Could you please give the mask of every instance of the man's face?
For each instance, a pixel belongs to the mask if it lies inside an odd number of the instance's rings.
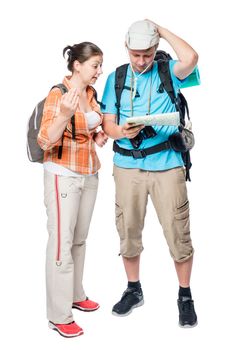
[[[149,64],[148,71],[151,67],[151,62],[152,64],[155,56],[156,49],[156,46],[155,46],[145,50],[134,50],[127,48],[129,55],[130,60],[134,71],[138,72],[140,73],[144,71]]]

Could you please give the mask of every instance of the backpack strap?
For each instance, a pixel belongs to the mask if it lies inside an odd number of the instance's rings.
[[[59,88],[62,94],[66,94],[64,93],[68,92],[68,90],[64,84],[56,84],[58,85],[54,85],[51,89],[51,90],[55,88]]]
[[[156,53],[154,60],[156,61],[161,60],[172,60],[172,58],[170,54],[163,50],[157,50]]]
[[[125,64],[121,66],[120,66],[116,69],[115,78],[115,89],[116,97],[117,117],[117,124],[119,124],[120,118],[120,102],[122,93],[125,88],[129,90],[129,88],[125,86],[125,82],[127,74],[127,72],[129,64]],[[157,135],[156,134],[154,130],[151,126],[147,126],[143,129],[145,130],[144,137],[145,138],[153,137]],[[142,139],[139,134],[137,136],[130,140],[131,143],[134,148],[138,148],[140,146]],[[139,92],[138,95],[136,93],[136,97],[139,97]]]
[[[190,154],[190,152],[188,151],[184,153],[182,153],[182,158],[185,166],[186,176],[186,181],[191,181],[190,174],[190,169],[192,166]]]
[[[161,143],[151,147],[143,149],[127,149],[121,148],[114,140],[113,147],[113,151],[116,152],[120,153],[122,155],[127,156],[131,156],[135,159],[139,159],[144,158],[149,155],[151,155],[162,151],[171,149],[170,143],[169,141],[165,141]]]
[[[98,100],[97,92],[95,88],[93,86],[89,86],[89,89],[90,87],[93,92],[93,97],[96,101],[99,105],[100,103]]]
[[[167,60],[160,60],[162,59],[158,60],[158,71],[161,82],[164,89],[165,89],[169,96],[173,104],[175,104],[175,100],[176,98],[174,90],[170,72],[169,65],[169,61]]]
[[[116,98],[117,116],[117,124],[119,124],[120,116],[120,105],[121,95],[124,88],[124,85],[126,78],[128,66],[130,64],[125,64],[120,66],[116,69],[115,76],[115,88]]]
[[[187,114],[188,121],[189,119],[190,121],[189,110],[189,109],[187,101],[183,94],[180,92],[178,92],[178,95],[181,103],[179,104],[186,110],[182,111],[182,112],[185,117],[185,114]]]
[[[168,94],[172,102],[176,106],[176,110],[179,111],[180,116],[180,120],[181,126],[179,127],[180,131],[182,130],[185,125],[185,111],[187,114],[187,116],[190,121],[189,110],[188,105],[186,100],[182,93],[179,90],[178,95],[178,97],[176,97],[170,72],[169,64],[169,60],[163,60],[159,59],[158,62],[158,72],[160,77],[161,83],[159,90],[161,89],[161,85],[165,90]],[[190,176],[190,169],[192,165],[189,151],[183,153],[181,153],[183,161],[185,166],[186,174],[186,182],[187,180],[191,181]]]
[[[158,62],[158,71],[161,82],[161,84],[158,91],[162,92],[163,90],[161,89],[165,89],[165,90],[168,94],[170,98],[172,103],[176,105],[176,110],[179,111],[181,124],[184,126],[185,122],[184,121],[185,111],[186,111],[188,118],[189,119],[190,119],[188,105],[186,100],[182,93],[178,92],[178,96],[176,97],[171,76],[169,65],[169,60],[165,60],[159,59]],[[180,109],[182,105],[185,110]]]

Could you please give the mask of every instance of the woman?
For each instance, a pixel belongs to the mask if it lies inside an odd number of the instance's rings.
[[[95,91],[90,85],[94,84],[102,72],[103,53],[95,44],[85,42],[72,46],[67,46],[63,51],[63,55],[68,54],[68,68],[72,74],[64,78],[63,83],[68,91],[63,95],[58,87],[51,89],[45,103],[42,122],[37,142],[44,151],[44,179],[45,205],[47,210],[48,222],[47,226],[49,235],[46,257],[47,313],[50,328],[59,332],[62,336],[73,337],[83,334],[83,330],[73,320],[72,307],[84,311],[93,311],[99,309],[99,304],[88,299],[82,285],[86,240],[97,193],[98,181],[98,171],[101,166],[95,150],[95,141],[100,147],[106,143],[107,138],[103,131],[96,132],[96,128],[102,123],[102,115],[94,96]]]

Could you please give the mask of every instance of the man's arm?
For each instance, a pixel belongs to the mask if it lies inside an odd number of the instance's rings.
[[[165,39],[168,42],[175,52],[178,58],[178,62],[174,65],[174,72],[175,76],[181,80],[186,78],[189,74],[191,74],[195,67],[198,61],[198,55],[196,51],[185,41],[171,32],[165,28],[164,28],[157,25],[156,24],[158,32],[161,38]]]
[[[138,135],[138,134],[144,127],[144,125],[137,125],[125,123],[124,125],[118,125],[116,124],[116,120],[117,116],[113,114],[105,114],[103,120],[103,129],[106,134],[107,135],[115,140],[123,138],[127,138],[131,139]]]
[[[198,55],[196,51],[185,41],[176,35],[171,32],[167,29],[160,26],[154,22],[146,18],[146,20],[154,24],[155,28],[158,32],[159,36],[168,42],[175,52],[178,58],[178,62],[174,66],[173,68],[175,76],[181,80],[186,78],[190,74],[191,74],[195,67],[198,61]]]

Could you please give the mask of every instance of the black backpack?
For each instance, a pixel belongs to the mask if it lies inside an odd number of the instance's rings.
[[[184,139],[188,137],[193,139],[191,149],[194,144],[194,138],[192,132],[184,128],[186,123],[185,118],[190,120],[188,104],[183,94],[179,90],[176,98],[170,73],[169,62],[172,58],[169,54],[159,49],[156,53],[155,60],[158,64],[158,70],[161,82],[158,91],[160,93],[167,92],[172,102],[175,106],[180,115],[180,125],[179,130]],[[136,150],[139,146],[139,139],[157,136],[156,135],[155,130],[150,126],[146,126],[135,138],[130,140],[134,149],[130,151],[120,148],[115,141],[112,147],[114,151],[127,156],[132,156],[135,158],[142,158],[148,155],[168,149],[174,148],[170,140],[144,150]],[[128,66],[130,64],[124,64],[116,69],[115,78],[116,105],[117,109],[117,124],[119,124],[120,112],[120,103],[122,91],[129,88],[124,85],[126,78]],[[186,146],[181,153],[186,171],[186,180],[191,181],[189,171],[192,165],[189,151]]]

